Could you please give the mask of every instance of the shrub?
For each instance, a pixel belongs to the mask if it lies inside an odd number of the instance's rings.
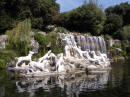
[[[55,27],[54,25],[48,25],[45,29],[46,32],[50,32],[54,31]]]
[[[54,31],[57,32],[63,33],[67,33],[67,29],[66,29],[63,27],[57,27],[57,29],[56,27]]]
[[[46,53],[46,47],[47,43],[46,40],[46,36],[45,36],[41,34],[35,33],[35,37],[34,35],[35,41],[36,39],[39,44],[39,52],[42,56],[43,55]]]
[[[50,33],[45,36],[41,34],[36,33],[35,36],[35,38],[38,42],[40,46],[39,51],[40,55],[43,56],[48,50],[47,46],[50,42],[51,43],[50,47],[50,51],[51,49],[53,53],[57,54],[62,52],[62,47],[60,43],[57,39],[57,33],[52,32]]]
[[[7,63],[14,59],[17,55],[17,52],[16,51],[4,50],[2,51],[0,51],[0,68],[5,68]]]
[[[121,44],[117,43],[116,43],[112,46],[115,48],[121,48]]]
[[[126,25],[128,26],[124,26],[123,29],[122,35],[123,39],[127,39],[130,40],[130,25]]]
[[[51,49],[53,53],[58,54],[62,52],[63,52],[61,43],[59,43],[61,42],[57,40],[57,33],[52,32],[54,33],[50,33],[46,36],[47,40],[47,43],[51,42],[51,46],[50,49]]]
[[[127,54],[126,52],[128,59],[129,61],[130,59],[130,45],[129,45],[126,50]]]
[[[113,36],[113,38],[116,34],[120,34],[118,33],[117,33],[120,28],[122,27],[123,23],[122,17],[118,15],[114,14],[110,14],[109,17],[108,15],[104,25],[104,31],[103,29],[104,34],[108,34]]]
[[[105,35],[104,36],[105,40],[108,40],[113,38],[109,35],[107,34]]]
[[[22,55],[26,55],[31,47],[30,44],[31,40],[30,42],[31,38],[31,33],[30,35],[31,29],[31,25],[30,20],[27,19],[25,20],[24,21],[19,23],[14,29],[10,30],[9,29],[6,33],[8,36],[8,43],[7,48],[10,49],[14,49],[18,51],[20,51],[18,52]]]

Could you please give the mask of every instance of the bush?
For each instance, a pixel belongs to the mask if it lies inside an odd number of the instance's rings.
[[[124,40],[128,40],[126,39],[130,40],[130,25],[125,26],[123,27],[122,36]]]
[[[36,33],[35,36],[35,38],[38,42],[40,46],[39,51],[40,55],[43,56],[48,50],[47,46],[50,42],[51,43],[50,47],[50,51],[51,49],[53,53],[57,54],[62,52],[62,47],[60,43],[57,39],[57,33],[52,32],[50,33],[45,36],[41,34]]]
[[[50,41],[51,45],[50,49],[51,49],[53,53],[58,54],[63,52],[62,46],[60,42],[60,41],[57,40],[57,33],[51,32],[53,33],[49,33],[46,37],[47,39],[47,45]]]
[[[112,38],[110,35],[106,34],[103,36],[105,40],[113,39]]]
[[[1,51],[0,52],[0,68],[5,68],[7,63],[14,59],[17,55],[17,52],[15,51],[3,50]]]
[[[65,33],[66,34],[67,33],[67,29],[66,29],[63,27],[56,27],[54,31],[56,32]]]
[[[122,48],[121,45],[122,44],[116,43],[112,46],[115,48]]]
[[[36,29],[32,29],[32,32],[37,33],[41,31],[42,30]]]
[[[31,25],[30,20],[27,19],[25,20],[24,21],[19,23],[14,29],[10,30],[9,29],[6,33],[8,36],[8,43],[7,48],[10,49],[14,49],[12,50],[16,49],[14,50],[19,51],[20,54],[23,55],[27,55],[29,50],[30,49],[31,49],[30,43],[31,43],[30,39],[31,41],[31,33],[30,35],[31,29]]]
[[[126,52],[128,53],[126,53],[129,61],[130,59],[130,43],[129,45],[126,49]]]
[[[122,27],[123,23],[122,17],[118,15],[114,14],[109,14],[111,15],[107,16],[107,18],[105,22],[103,33],[106,34],[108,34],[114,36],[117,34],[120,34],[118,33],[117,33],[120,28]]]
[[[48,25],[44,30],[48,33],[54,31],[55,27],[54,25]]]
[[[35,33],[35,37],[34,35],[35,40],[39,43],[39,52],[42,56],[43,55],[46,53],[46,47],[47,43],[46,40],[46,36],[45,36],[41,34]]]

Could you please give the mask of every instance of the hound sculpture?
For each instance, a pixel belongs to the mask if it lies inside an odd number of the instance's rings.
[[[27,61],[31,62],[31,58],[34,53],[35,52],[30,51],[29,52],[28,56],[25,56],[17,58],[16,68],[20,67],[18,65],[18,64],[23,61]]]

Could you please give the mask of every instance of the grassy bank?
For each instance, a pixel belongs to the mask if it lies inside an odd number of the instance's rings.
[[[3,50],[1,51],[0,52],[0,69],[2,69],[6,68],[6,64],[11,61],[14,60],[15,57],[19,55],[18,54],[16,51],[10,50]]]

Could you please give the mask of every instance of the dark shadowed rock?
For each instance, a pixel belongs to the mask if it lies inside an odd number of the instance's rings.
[[[7,69],[8,68],[11,67],[15,67],[15,61],[12,61],[6,64]]]
[[[122,49],[118,48],[116,48],[116,53],[117,55],[122,52]]]

